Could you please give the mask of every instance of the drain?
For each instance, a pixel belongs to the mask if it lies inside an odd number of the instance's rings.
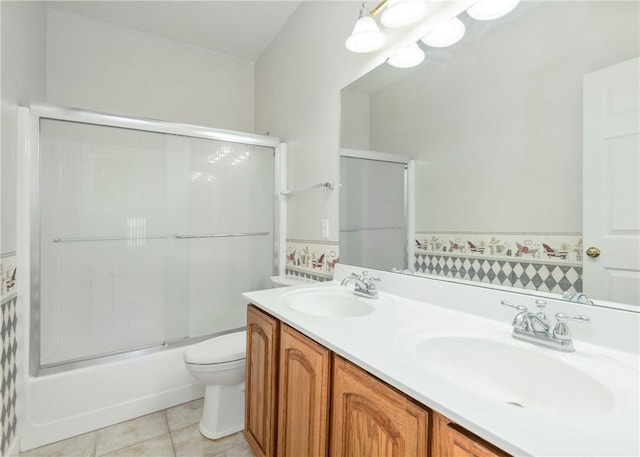
[[[507,404],[521,408],[525,408],[525,406],[518,402],[514,401],[509,401],[511,402],[507,402]]]

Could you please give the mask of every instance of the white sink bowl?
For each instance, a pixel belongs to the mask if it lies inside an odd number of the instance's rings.
[[[566,415],[585,416],[601,415],[613,409],[615,405],[614,396],[605,386],[591,376],[563,361],[561,357],[572,357],[551,351],[549,356],[513,345],[480,338],[456,337],[431,338],[418,343],[416,350],[417,357],[432,371],[449,382],[478,394],[518,408]]]
[[[378,310],[391,308],[393,304],[390,298],[381,295],[375,299],[360,297],[355,295],[350,287],[337,286],[335,287],[313,287],[290,292],[282,296],[281,303],[295,311],[313,316],[339,318],[345,318],[365,316]]]

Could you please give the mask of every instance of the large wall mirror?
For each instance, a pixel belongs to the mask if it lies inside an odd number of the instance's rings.
[[[479,22],[461,13],[467,31],[463,40],[447,48],[431,48],[422,44],[427,57],[420,66],[403,70],[384,64],[342,90],[341,147],[407,156],[415,161],[415,202],[409,234],[407,263],[392,266],[418,274],[433,275],[527,289],[535,293],[556,293],[575,299],[579,292],[589,293],[591,298],[625,303],[636,309],[640,295],[638,252],[640,189],[638,182],[638,134],[632,132],[619,141],[626,161],[615,159],[616,168],[629,170],[630,182],[610,192],[613,206],[627,205],[620,218],[620,233],[632,240],[622,255],[632,260],[630,268],[617,278],[590,280],[592,284],[609,281],[618,292],[606,297],[586,284],[585,231],[583,224],[583,201],[594,182],[583,182],[583,154],[587,153],[583,120],[588,103],[584,90],[589,75],[640,56],[640,3],[632,2],[589,1],[545,2],[522,2],[512,13],[493,22]],[[618,92],[612,99],[626,115],[638,107],[638,84]]]

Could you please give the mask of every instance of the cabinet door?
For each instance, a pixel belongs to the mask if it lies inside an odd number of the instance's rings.
[[[280,337],[279,366],[278,425],[278,456],[287,457],[297,457],[306,456],[321,457],[327,455],[328,442],[329,402],[331,355],[329,350],[282,323]]]
[[[426,457],[428,450],[428,411],[415,403],[407,397],[346,360],[334,355],[330,452],[332,456],[369,457]]]
[[[508,455],[499,449],[476,436],[466,430],[443,416],[434,412],[433,415],[433,430],[432,455],[439,457],[507,457]]]
[[[247,357],[246,380],[245,419],[245,437],[256,455],[260,457],[275,457],[276,453],[277,373],[279,326],[279,321],[249,304],[247,315]]]

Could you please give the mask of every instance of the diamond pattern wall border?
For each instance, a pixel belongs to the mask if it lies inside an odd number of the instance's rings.
[[[554,293],[570,292],[574,293],[582,291],[582,266],[560,265],[524,260],[520,261],[491,259],[471,258],[441,254],[424,254],[416,253],[414,267],[417,272],[453,278],[475,281],[490,284],[507,286]]]
[[[16,306],[17,296],[12,297],[1,303],[1,314],[0,339],[2,346],[0,361],[1,370],[0,375],[0,403],[1,408],[0,415],[1,436],[0,441],[0,449],[1,455],[6,455],[7,450],[14,438],[17,424],[16,411],[16,378],[17,374],[16,359],[17,344],[16,335]]]

